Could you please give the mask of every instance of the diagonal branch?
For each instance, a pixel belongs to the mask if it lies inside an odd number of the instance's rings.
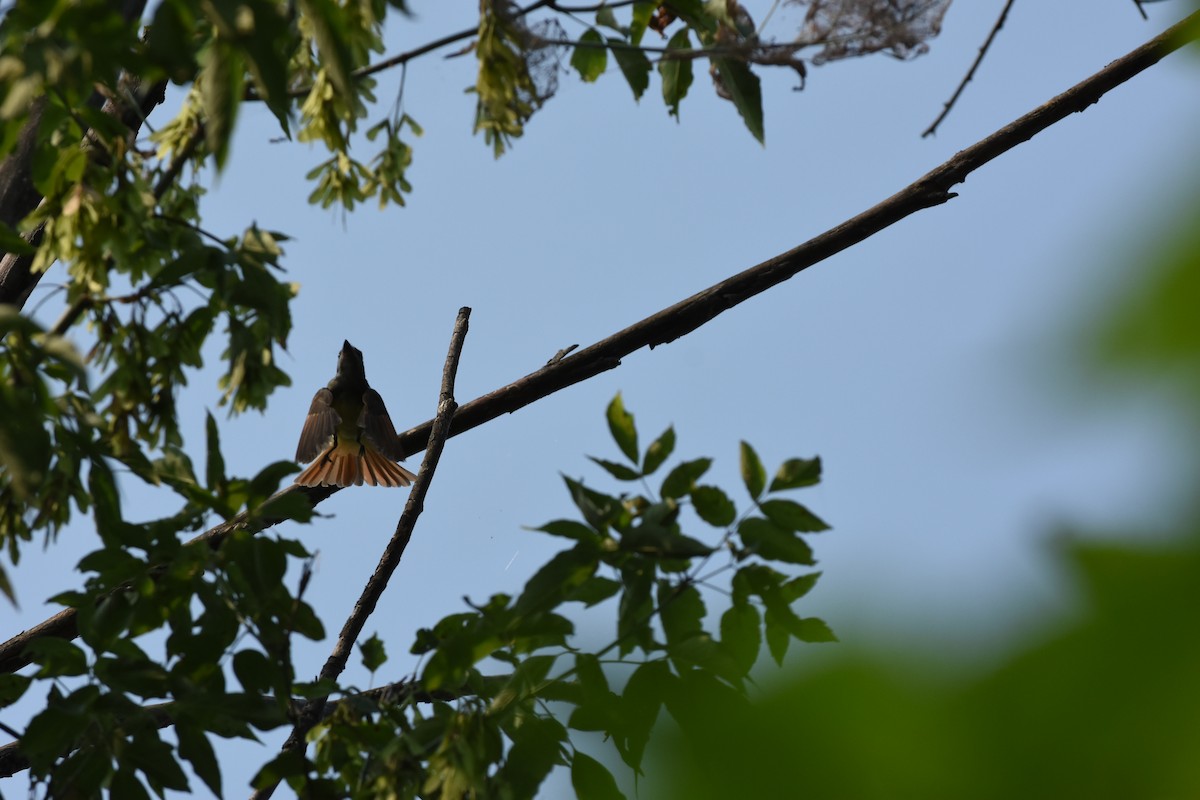
[[[692,331],[731,308],[921,210],[941,204],[955,195],[948,191],[974,171],[1070,115],[1084,110],[1108,92],[1190,42],[1200,39],[1200,12],[1196,12],[1155,38],[1041,106],[966,149],[888,199],[799,246],[729,278],[589,346],[461,406],[449,427],[452,437],[618,366],[622,358],[642,348],[668,343]],[[255,516],[243,513],[195,538],[216,547],[234,529],[245,528],[257,533],[287,518],[270,516],[271,503],[302,492],[314,507],[338,490],[329,487],[315,488],[291,486],[278,493]],[[31,662],[22,650],[28,642],[45,635],[71,639],[78,635],[74,609],[68,609],[0,645],[0,674],[12,672]],[[419,453],[428,440],[433,426],[432,419],[401,434],[404,455]]]
[[[451,422],[458,407],[453,394],[457,369],[468,325],[470,309],[463,306],[458,314],[444,368],[437,416],[433,422],[423,461],[393,536],[387,545],[373,574],[367,583],[351,614],[344,625],[333,650],[319,674],[318,681],[336,681],[345,668],[354,644],[381,597],[410,540],[417,519],[423,509],[423,503],[449,432]],[[282,749],[286,751],[302,751],[306,743],[306,735],[321,718],[329,696],[324,694],[305,703],[293,728]],[[253,800],[267,800],[278,786],[277,782],[256,790],[252,796]]]

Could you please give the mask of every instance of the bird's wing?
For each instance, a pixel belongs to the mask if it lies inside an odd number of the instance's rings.
[[[332,394],[328,388],[322,388],[315,395],[306,418],[296,452],[296,461],[307,462],[317,457],[324,448],[328,446],[341,419],[332,406]]]
[[[363,410],[358,423],[369,443],[381,453],[393,461],[399,461],[403,459],[401,444],[381,396],[377,391],[369,388],[363,394]]]

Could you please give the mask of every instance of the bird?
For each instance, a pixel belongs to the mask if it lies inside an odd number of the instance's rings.
[[[309,409],[296,451],[296,460],[301,463],[311,461],[295,480],[296,484],[308,487],[366,485],[392,487],[409,486],[416,477],[413,473],[396,463],[404,458],[401,444],[380,394],[369,386],[366,378],[362,352],[345,340],[339,354],[336,375],[325,388],[318,390]]]

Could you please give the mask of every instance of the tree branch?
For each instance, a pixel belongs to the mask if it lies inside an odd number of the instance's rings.
[[[973,63],[949,100],[945,103],[941,112],[931,125],[922,134],[922,138],[933,135],[940,124],[948,115],[954,105],[971,80],[999,31],[1003,27],[1014,0],[1007,0],[995,24],[981,47]]]
[[[729,278],[596,343],[459,407],[451,423],[449,436],[455,436],[620,365],[620,359],[642,348],[665,344],[691,332],[732,307],[794,276],[799,272],[850,247],[918,211],[941,204],[954,196],[948,189],[965,180],[969,174],[1071,114],[1081,112],[1111,90],[1191,41],[1200,40],[1200,12],[1196,12],[1155,38],[1055,98],[966,149],[888,199],[799,246]],[[337,491],[334,487],[309,488],[292,485],[278,493],[254,514],[242,513],[193,539],[216,547],[232,530],[244,528],[256,533],[286,519],[269,515],[272,502],[302,492],[314,507]],[[0,645],[0,673],[10,673],[31,662],[23,652],[26,643],[42,636],[76,637],[75,609],[68,609]],[[431,435],[432,419],[400,434],[405,455],[419,453]]]
[[[392,538],[387,545],[374,572],[344,625],[333,650],[318,676],[318,681],[336,681],[345,668],[354,644],[381,597],[410,540],[416,521],[423,509],[424,499],[434,474],[457,407],[454,397],[454,383],[464,340],[467,332],[470,309],[464,306],[458,313],[445,363],[437,415],[433,422],[423,461]],[[282,749],[286,751],[304,750],[307,732],[321,719],[329,695],[325,695],[310,699],[305,703],[293,728]],[[278,782],[255,791],[251,800],[264,800],[272,796]]]

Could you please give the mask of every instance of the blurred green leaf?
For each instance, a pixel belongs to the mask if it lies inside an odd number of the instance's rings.
[[[637,480],[641,477],[641,473],[637,470],[621,464],[589,456],[588,458],[595,463],[600,466],[616,479],[624,481],[632,481]]]
[[[738,532],[745,546],[765,559],[784,561],[790,563],[812,565],[814,561],[811,549],[800,537],[766,519],[751,517],[741,521],[738,526]]]
[[[761,144],[765,144],[760,80],[745,62],[733,59],[713,59],[717,74],[748,129]]]
[[[639,455],[636,430],[633,415],[626,411],[619,391],[607,407],[606,415],[610,431],[619,448],[626,457],[636,466],[638,462]]]
[[[620,792],[612,775],[601,763],[576,749],[571,760],[571,780],[576,797],[580,800],[624,800],[624,795]]]
[[[740,466],[742,479],[751,497],[757,500],[762,493],[766,483],[766,473],[761,461],[751,445],[743,440],[740,444]]]
[[[822,465],[819,457],[811,459],[790,459],[784,462],[780,467],[768,490],[773,492],[805,487],[817,484],[820,480]]]
[[[586,82],[592,82],[605,72],[607,65],[607,51],[603,37],[595,28],[588,28],[580,38],[571,56],[570,63],[577,71],[582,79]]]
[[[358,645],[362,658],[363,665],[369,672],[373,673],[388,660],[383,642],[377,635],[374,634],[364,642]]]
[[[736,518],[736,509],[733,503],[722,490],[714,486],[697,486],[691,490],[690,496],[694,507],[698,515],[707,523],[715,527],[723,528],[732,524]]]
[[[668,53],[658,62],[658,70],[661,76],[663,98],[670,114],[678,119],[680,104],[687,94],[693,80],[693,65],[690,58],[670,58],[670,50],[691,50],[688,28],[684,27],[676,31],[667,43]]]
[[[695,485],[695,481],[705,474],[712,464],[712,458],[701,458],[695,460],[681,463],[671,470],[663,482],[660,492],[664,498],[679,498],[691,492]]]
[[[778,526],[790,531],[806,533],[817,532],[828,530],[829,526],[804,506],[789,500],[779,499],[773,499],[761,503],[759,507],[766,517]]]
[[[673,427],[669,427],[647,448],[642,465],[642,475],[649,475],[654,473],[674,451],[676,441],[676,437]]]
[[[649,85],[649,75],[651,68],[651,64],[645,53],[639,50],[632,50],[622,46],[624,42],[620,39],[610,37],[609,41],[612,46],[613,55],[621,71],[634,94],[635,100],[639,100]]]

